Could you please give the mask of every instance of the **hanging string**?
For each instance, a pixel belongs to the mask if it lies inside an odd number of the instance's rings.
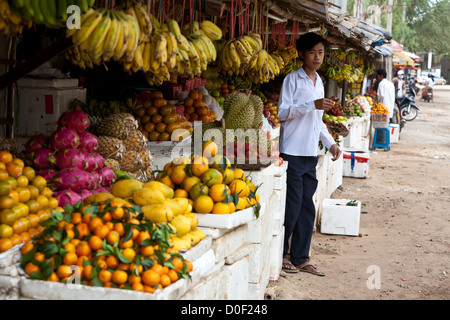
[[[246,5],[246,29],[247,33],[249,33],[250,27],[250,2],[247,2]]]
[[[182,13],[181,28],[181,30],[184,24],[184,18],[185,8],[185,4],[186,0],[183,0],[183,6]]]

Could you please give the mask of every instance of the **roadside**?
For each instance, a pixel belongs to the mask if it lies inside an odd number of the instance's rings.
[[[445,300],[450,297],[450,241],[450,182],[450,85],[445,86],[435,86],[434,95],[434,102],[426,103],[416,98],[416,102],[420,109],[418,117],[413,121],[406,124],[401,133],[399,142],[391,145],[391,150],[387,152],[379,148],[371,152],[369,175],[367,179],[348,178],[344,177],[342,185],[333,193],[332,198],[341,199],[355,199],[362,201],[362,211],[360,225],[361,237],[353,237],[321,234],[318,229],[313,236],[310,261],[327,275],[323,278],[304,273],[288,274],[283,272],[279,280],[270,284],[278,294],[277,300],[341,300],[402,299]],[[370,289],[366,282],[373,283],[373,276],[378,270],[380,277],[380,289]]]

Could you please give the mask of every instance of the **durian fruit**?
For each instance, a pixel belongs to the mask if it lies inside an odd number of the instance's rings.
[[[107,158],[118,160],[118,161],[122,159],[126,149],[121,140],[113,137],[107,136],[97,136],[98,143],[95,151],[101,155],[105,159],[109,159]]]
[[[122,171],[131,172],[135,172],[138,170],[142,169],[143,165],[143,162],[141,157],[138,152],[134,151],[127,151],[123,158],[119,160],[120,168]]]
[[[250,96],[250,100],[253,106],[255,115],[254,116],[254,121],[252,127],[253,128],[261,128],[263,120],[264,103],[263,102],[259,96],[251,94],[253,95]]]
[[[118,161],[114,159],[108,158],[109,159],[104,159],[105,165],[106,166],[111,168],[112,169],[120,170],[120,165]]]
[[[253,105],[250,100],[249,95],[242,93],[238,93],[237,95],[232,97],[233,103],[227,107],[227,111],[224,113],[225,123],[225,127],[228,129],[241,129],[246,130],[252,128],[255,116],[255,111]]]
[[[118,114],[113,114],[103,119],[96,124],[96,128],[97,135],[104,136],[108,136],[116,138],[123,140],[127,138],[130,134],[138,128],[138,124],[135,118],[131,114],[127,113],[120,113]]]
[[[127,138],[123,140],[123,143],[127,151],[133,151],[140,152],[144,150],[147,146],[148,139],[147,141],[147,139],[140,130],[135,130],[131,132]]]

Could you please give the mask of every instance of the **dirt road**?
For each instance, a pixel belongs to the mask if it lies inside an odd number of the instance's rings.
[[[316,231],[312,239],[311,262],[327,275],[320,277],[304,273],[289,274],[283,273],[279,280],[270,284],[277,291],[279,300],[400,300],[446,300],[450,297],[450,104],[450,86],[435,86],[433,103],[426,103],[415,99],[420,109],[418,117],[402,129],[399,142],[391,145],[391,150],[387,152],[379,148],[371,152],[369,175],[368,179],[343,178],[342,186],[332,194],[333,199],[356,199],[362,202],[360,229],[361,237],[326,235]]]

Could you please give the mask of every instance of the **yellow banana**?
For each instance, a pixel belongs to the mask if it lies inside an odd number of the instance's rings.
[[[133,72],[136,72],[143,69],[144,64],[143,59],[142,53],[143,51],[141,47],[145,47],[145,43],[142,43],[134,52],[134,58],[132,62],[132,68]]]
[[[113,11],[112,14],[111,25],[106,36],[104,43],[103,51],[102,55],[105,61],[109,61],[112,57],[114,55],[114,51],[117,45],[119,38],[120,34],[120,30],[119,30],[121,26],[119,20],[114,13]]]
[[[160,34],[156,37],[155,42],[155,59],[159,61],[160,64],[165,64],[167,60],[167,41],[165,37],[161,34]]]
[[[231,42],[228,44],[228,48],[229,56],[232,62],[233,67],[235,68],[234,71],[240,68],[240,59],[233,42]]]
[[[233,42],[234,45],[241,59],[241,60],[245,60],[247,57],[248,56],[247,51],[243,45],[239,40],[240,39],[235,39]]]
[[[212,40],[220,40],[222,37],[222,32],[220,28],[216,25],[210,21],[206,20],[205,20],[200,23],[200,27],[207,36]]]
[[[109,15],[105,15],[102,20],[98,26],[89,39],[89,43],[88,50],[93,59],[97,59],[101,57],[104,41],[106,37],[108,31],[111,25],[111,19]]]
[[[258,46],[258,50],[256,51],[260,51],[263,47],[261,36],[259,34],[251,33],[248,35],[256,42]]]
[[[97,11],[90,15],[89,15],[81,26],[73,36],[72,39],[75,45],[80,45],[88,40],[90,36],[94,31],[100,23],[102,20],[104,11]]]
[[[134,7],[135,14],[139,23],[141,31],[146,35],[150,35],[152,31],[152,23],[149,15],[143,5],[139,2],[135,2]]]
[[[150,62],[151,46],[151,42],[147,42],[144,44],[143,61],[143,71],[146,72],[150,70]]]
[[[209,49],[209,50],[211,54],[211,61],[215,61],[217,58],[217,52],[215,47],[214,44],[210,38],[205,35],[202,34],[198,37],[201,39],[202,39]]]
[[[113,58],[115,61],[119,61],[122,58],[126,51],[130,40],[130,26],[129,22],[126,18],[125,14],[119,11],[116,13],[118,14],[121,26],[121,32],[122,36],[119,40],[114,52]]]
[[[212,55],[211,57],[212,52],[210,52],[210,49],[203,39],[204,38],[198,37],[197,38],[198,42],[197,43],[201,45],[206,55],[206,59],[207,63],[211,62],[212,61],[211,59]]]
[[[248,38],[250,38],[247,36],[243,36],[239,38],[239,40],[242,44],[246,50],[248,54],[248,55],[252,56],[255,52],[254,48],[251,45],[247,39]]]
[[[133,58],[134,54],[134,52],[137,48],[139,44],[140,34],[140,29],[137,20],[133,17],[129,15],[126,16],[126,17],[129,23],[130,29],[130,36],[129,43],[125,52],[125,56],[126,56],[128,61],[131,62]]]

